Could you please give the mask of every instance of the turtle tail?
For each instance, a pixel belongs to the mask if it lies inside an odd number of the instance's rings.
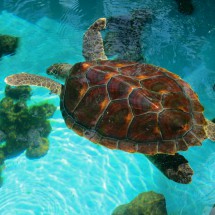
[[[53,93],[60,95],[62,89],[62,85],[59,83],[52,80],[52,79],[36,75],[25,73],[19,73],[21,74],[16,74],[6,77],[5,80],[6,83],[12,86],[17,86],[30,85],[44,87],[49,89]]]
[[[211,140],[215,142],[215,123],[209,120],[205,120],[207,121],[206,130],[205,128],[207,135],[207,137]]]

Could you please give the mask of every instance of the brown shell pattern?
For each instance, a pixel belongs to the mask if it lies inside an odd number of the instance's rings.
[[[200,103],[197,95],[193,91],[190,86],[179,77],[165,69],[148,64],[141,64],[133,62],[121,61],[100,61],[96,62],[85,62],[76,64],[67,80],[61,96],[61,108],[62,114],[68,127],[72,129],[77,133],[93,142],[98,143],[112,149],[120,149],[129,152],[138,152],[152,155],[159,153],[173,154],[180,150],[187,150],[189,146],[194,146],[201,145],[201,143],[206,137],[204,129],[206,122],[202,113],[204,109]]]

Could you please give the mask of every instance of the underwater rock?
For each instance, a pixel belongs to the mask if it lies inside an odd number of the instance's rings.
[[[8,97],[13,98],[11,99],[17,100],[21,99],[26,100],[30,98],[31,94],[31,90],[30,86],[25,86],[11,87],[10,85],[6,85],[5,91],[5,95]]]
[[[215,215],[215,204],[214,204],[212,209],[209,215]]]
[[[166,202],[164,197],[162,194],[158,194],[152,191],[148,192],[147,192],[139,194],[136,198],[133,199],[130,203],[118,206],[113,212],[112,215],[167,215]]]
[[[12,36],[8,35],[0,35],[0,57],[4,56],[2,55],[14,54],[18,46],[19,40],[19,38],[17,37]]]
[[[194,7],[192,3],[192,0],[174,0],[176,1],[178,5],[178,9],[180,13],[182,13],[186,15],[191,15],[193,13],[194,9]]]
[[[116,59],[121,60],[126,60],[143,62],[144,60],[143,52],[141,42],[142,31],[146,24],[151,23],[153,19],[152,13],[150,10],[142,9],[134,10],[130,14],[107,18],[107,29],[108,31],[104,39],[104,46],[105,52],[107,56],[115,56],[116,54]]]

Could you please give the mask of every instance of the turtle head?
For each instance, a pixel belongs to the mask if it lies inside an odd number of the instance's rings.
[[[70,71],[73,66],[73,65],[66,63],[57,63],[55,64],[54,64],[47,68],[46,73],[49,75],[51,75],[55,77],[56,78],[62,79],[65,80],[68,76]]]
[[[91,29],[95,30],[100,31],[106,28],[106,18],[100,18],[94,22],[93,25],[90,26]]]

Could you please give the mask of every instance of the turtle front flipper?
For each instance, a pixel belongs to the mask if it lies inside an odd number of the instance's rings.
[[[103,41],[102,36],[100,31],[106,28],[106,18],[100,18],[90,26],[84,35],[83,40],[83,56],[84,56],[86,61],[106,60],[107,60],[107,56],[105,55]]]
[[[17,74],[6,77],[5,80],[6,83],[12,86],[23,86],[30,85],[42,87],[48,88],[53,93],[60,95],[63,86],[59,83],[54,81],[51,79],[44,77],[36,75],[25,73],[19,73],[21,74]]]
[[[178,183],[186,184],[191,183],[192,179],[192,176],[194,173],[190,166],[189,165],[188,161],[181,155],[177,153],[175,155],[159,154],[154,155],[152,156],[146,155],[146,156],[162,173],[168,178]]]

